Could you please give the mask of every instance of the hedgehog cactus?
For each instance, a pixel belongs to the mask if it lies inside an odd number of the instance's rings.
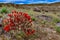
[[[26,36],[30,36],[30,35],[34,34],[35,31],[32,27],[32,20],[30,16],[26,13],[20,12],[18,12],[14,10],[13,9],[12,13],[8,14],[7,16],[3,21],[4,26],[3,29],[4,31],[9,32],[12,30],[16,31],[14,30],[23,31],[24,32]]]

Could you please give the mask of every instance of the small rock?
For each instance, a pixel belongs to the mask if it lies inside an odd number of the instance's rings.
[[[34,10],[32,11],[41,12],[39,8],[34,8]]]

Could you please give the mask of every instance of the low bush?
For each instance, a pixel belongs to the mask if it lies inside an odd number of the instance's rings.
[[[34,17],[30,18],[34,21],[36,20]]]
[[[3,13],[8,13],[8,12],[7,8],[3,7],[5,8],[2,8],[0,12]]]
[[[60,27],[55,27],[56,30],[59,34],[60,32]]]
[[[27,38],[32,35],[35,34],[35,30],[33,29],[33,26],[32,26],[33,24],[32,24],[32,20],[31,17],[27,13],[23,13],[23,12],[17,12],[14,10],[12,11],[12,13],[7,15],[7,17],[3,21],[4,26],[3,29],[6,32],[12,33],[12,35],[11,36],[15,34],[15,35],[18,35],[25,39],[25,38]],[[13,32],[11,32],[12,30]],[[35,20],[35,19],[34,19]],[[13,33],[14,32],[14,33]]]
[[[53,18],[53,22],[57,23],[60,22],[60,19],[56,18]]]

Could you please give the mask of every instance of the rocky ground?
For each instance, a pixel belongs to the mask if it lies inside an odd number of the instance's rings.
[[[38,34],[37,35],[39,37],[35,38],[35,40],[60,40],[60,29],[59,28],[60,28],[60,19],[59,19],[60,18],[60,6],[58,8],[57,7],[54,7],[52,6],[52,7],[49,6],[49,7],[40,7],[38,6],[38,7],[30,7],[30,6],[29,7],[25,7],[25,8],[14,8],[14,7],[7,7],[8,10],[9,10],[9,12],[11,12],[11,10],[17,10],[17,11],[25,12],[25,13],[28,13],[31,17],[34,17],[35,20],[33,24],[34,24],[34,26],[37,29],[37,32]],[[6,34],[0,35],[0,40],[4,40],[5,39],[5,40],[9,40],[8,37]],[[55,28],[59,27],[58,29]],[[1,30],[1,29],[0,29]],[[58,29],[59,29],[59,30]],[[9,35],[9,34],[8,35]],[[7,39],[6,39],[7,38]]]

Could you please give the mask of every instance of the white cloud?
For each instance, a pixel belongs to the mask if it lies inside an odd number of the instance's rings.
[[[33,1],[32,4],[37,3],[35,4],[42,3],[47,3],[48,1],[49,0],[42,1],[44,0],[40,0],[38,1]]]
[[[51,3],[60,2],[60,0],[56,0],[52,2],[51,2],[47,0],[44,1],[40,0],[42,1],[38,1],[34,2],[33,0],[32,4],[37,3],[35,4],[42,3],[49,3],[47,4]]]
[[[18,4],[26,4],[24,3],[15,3]]]
[[[8,2],[0,2],[1,3],[10,3]]]

